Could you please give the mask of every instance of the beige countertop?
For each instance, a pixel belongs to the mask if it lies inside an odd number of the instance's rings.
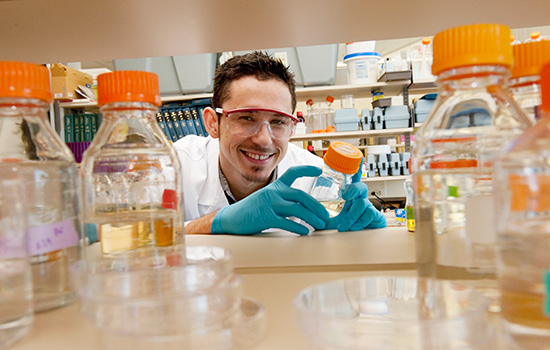
[[[399,227],[355,232],[341,233],[334,231],[323,231],[302,237],[285,232],[277,232],[256,236],[202,235],[186,236],[187,246],[219,246],[231,250],[234,255],[235,271],[241,275],[243,281],[244,295],[258,300],[266,308],[267,322],[266,336],[254,350],[307,349],[307,342],[294,321],[292,301],[298,292],[309,285],[342,278],[372,275],[415,275],[414,266],[414,235]],[[11,350],[75,350],[102,350],[99,332],[85,320],[78,310],[78,302],[68,306],[36,315],[34,324],[30,334],[13,346]]]

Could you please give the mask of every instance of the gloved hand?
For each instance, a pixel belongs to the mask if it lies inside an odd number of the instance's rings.
[[[335,217],[328,219],[325,229],[336,229],[340,232],[351,231],[355,231],[365,229],[383,228],[387,226],[385,217],[382,212],[375,208],[372,203],[368,200],[368,186],[360,181],[362,171],[361,167],[358,172],[352,177],[352,183],[343,190],[342,197],[346,202],[341,212]]]
[[[236,203],[221,209],[215,216],[211,226],[211,233],[226,233],[243,235],[259,233],[265,229],[278,228],[293,232],[302,235],[306,235],[310,232],[307,227],[291,220],[286,217],[296,217],[303,220],[316,229],[323,229],[329,216],[325,208],[315,199],[303,191],[289,187],[297,178],[305,176],[315,177],[321,174],[321,169],[314,166],[296,166],[288,169],[279,179]]]

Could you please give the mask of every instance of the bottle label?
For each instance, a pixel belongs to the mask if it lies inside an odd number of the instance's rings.
[[[27,249],[30,256],[43,254],[62,249],[77,245],[78,243],[78,234],[75,228],[72,219],[51,224],[32,227],[29,228],[27,236]]]

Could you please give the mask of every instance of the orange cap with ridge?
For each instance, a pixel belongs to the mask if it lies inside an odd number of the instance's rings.
[[[437,33],[433,40],[433,55],[432,74],[437,75],[446,70],[459,67],[478,65],[502,65],[510,68],[512,64],[512,49],[510,41],[511,32],[507,26],[498,24],[472,24],[453,28]]]
[[[117,71],[101,74],[97,77],[98,95],[98,105],[102,106],[108,103],[117,102],[147,102],[158,106],[162,105],[160,96],[158,78],[157,74],[141,71]]]
[[[545,113],[550,114],[550,61],[543,66],[540,74],[541,76],[541,95],[542,99],[541,104],[541,108]]]
[[[431,41],[430,37],[423,37],[422,40],[422,44],[425,45],[429,45]]]
[[[550,41],[538,41],[536,42],[530,42],[513,46],[513,53],[514,61],[511,72],[512,72],[512,78],[524,77],[527,76],[540,75],[540,70],[545,63],[550,62]]]
[[[50,81],[50,74],[48,69],[44,66],[24,62],[0,61],[0,97],[8,97],[31,98],[39,99],[49,103],[52,103],[52,97]]]
[[[355,174],[359,169],[363,156],[362,152],[359,149],[352,145],[341,141],[332,141],[329,146],[328,149],[323,158],[326,165],[339,172],[346,174]]]

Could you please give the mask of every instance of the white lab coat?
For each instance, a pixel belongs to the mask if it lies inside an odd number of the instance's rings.
[[[189,135],[172,144],[175,148],[182,164],[183,174],[183,184],[185,215],[186,223],[218,210],[229,205],[219,180],[219,144],[217,138]],[[289,167],[297,165],[314,165],[322,168],[323,162],[321,157],[316,156],[305,150],[289,142],[286,155],[278,165],[278,176],[280,177]],[[292,186],[308,192],[314,179],[310,177],[303,177],[296,180]]]

